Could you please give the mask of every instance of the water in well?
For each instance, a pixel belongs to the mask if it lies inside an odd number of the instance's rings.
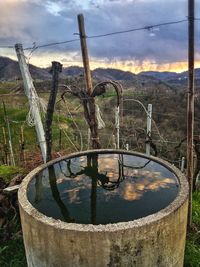
[[[173,201],[177,195],[179,190],[179,182],[175,175],[166,167],[152,160],[137,156],[119,153],[102,153],[96,154],[92,153],[81,156],[63,160],[45,169],[34,177],[28,188],[28,198],[32,205],[40,212],[50,217],[71,223],[94,224],[104,224],[131,221],[155,213],[169,205]]]

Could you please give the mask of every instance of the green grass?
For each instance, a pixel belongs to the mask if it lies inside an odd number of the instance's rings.
[[[200,267],[200,191],[198,191],[193,194],[193,227],[187,235],[186,249],[185,252],[185,262],[184,266],[187,267]]]
[[[10,82],[6,81],[7,82],[0,82],[0,89],[6,90],[7,93],[11,92],[9,91],[11,90],[17,86],[18,84],[18,82],[16,81],[12,82],[14,81]]]
[[[107,98],[110,97],[117,96],[117,95],[116,91],[112,90],[113,91],[109,91],[105,93],[104,93],[103,97]]]
[[[20,122],[26,120],[27,112],[28,114],[28,109],[24,109],[16,108],[6,107],[6,112],[9,120],[20,121]],[[0,112],[1,116],[0,118],[0,122],[3,126],[5,123],[4,114],[3,105],[0,108]]]
[[[199,227],[200,230],[200,191],[196,191],[193,195],[193,221],[196,226]]]
[[[4,94],[8,94],[8,90],[6,89],[0,88],[0,95]]]
[[[19,165],[24,162],[20,162],[21,156],[21,152],[22,132],[24,137],[25,145],[24,147],[26,156],[32,152],[38,150],[38,143],[36,133],[34,127],[29,127],[26,122],[26,117],[28,113],[28,106],[27,101],[24,97],[20,96],[16,97],[12,105],[12,97],[7,97],[5,101],[6,107],[7,116],[9,120],[10,124],[10,129],[15,161]],[[80,129],[87,129],[84,121],[82,116],[74,115],[72,120],[68,114],[67,109],[62,102],[60,104],[62,112],[58,114],[59,113],[55,111],[53,119],[52,129],[53,141],[53,151],[58,151],[59,147],[58,145],[59,141],[60,132],[59,128],[60,124],[66,125],[67,132],[68,136],[74,140],[74,132],[78,131],[74,125],[73,120],[78,124]],[[5,156],[6,151],[9,152],[8,141],[8,131],[7,126],[4,119],[4,114],[3,105],[4,104],[0,103],[0,158],[4,159],[1,163],[5,163]],[[74,152],[74,148],[62,130],[62,150],[68,149]],[[79,106],[79,102],[72,100],[73,104],[70,102],[68,103],[69,107]],[[42,117],[43,125],[45,125],[45,118],[44,114]],[[81,109],[80,109],[77,111],[78,115]],[[6,140],[7,146],[4,145]],[[42,96],[44,99],[44,94]],[[3,134],[5,131],[5,135]]]
[[[25,171],[21,168],[16,166],[0,165],[0,177],[1,177],[7,182],[8,182],[16,175],[20,173],[22,173]]]
[[[0,244],[0,266],[5,267],[25,267],[27,266],[24,248],[23,242],[22,238],[18,238],[16,239],[10,240],[6,242]]]
[[[192,230],[188,235],[186,244],[185,257],[185,262],[184,266],[187,267],[200,267],[200,234],[197,232],[199,231]]]

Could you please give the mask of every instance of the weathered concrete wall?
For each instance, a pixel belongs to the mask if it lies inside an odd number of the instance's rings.
[[[29,175],[24,182],[19,191],[20,212],[25,246],[28,265],[30,267],[110,267],[128,267],[132,266],[143,267],[182,267],[183,265],[187,219],[188,197],[188,188],[187,183],[183,175],[175,168],[171,166],[171,170],[175,172],[179,177],[181,186],[179,194],[175,200],[166,208],[159,212],[141,219],[130,222],[105,225],[84,225],[71,223],[71,224],[66,223],[46,217],[33,208],[27,199],[26,192],[27,186],[32,177],[39,169]]]
[[[116,266],[125,267],[135,266],[148,267],[168,267],[172,266],[177,267],[182,267],[183,263],[186,229],[187,202],[182,207],[167,217],[157,222],[128,229],[121,230],[109,229],[112,231],[88,231],[77,227],[77,231],[58,228],[59,224],[55,227],[33,219],[21,208],[21,217],[23,228],[24,239],[28,264],[29,267],[68,267],[102,267],[107,266],[112,267]]]

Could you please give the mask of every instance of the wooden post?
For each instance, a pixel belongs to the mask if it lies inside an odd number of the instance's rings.
[[[86,36],[84,22],[84,17],[81,13],[78,16],[78,22],[79,30],[80,40],[82,55],[84,70],[86,86],[87,90],[87,94],[89,97],[88,102],[89,112],[90,117],[88,122],[91,132],[91,134],[92,148],[96,149],[100,148],[100,144],[98,134],[98,125],[96,117],[95,105],[95,101],[94,97],[90,97],[92,93],[93,89],[92,82],[90,67],[89,62],[88,52],[86,40]]]
[[[147,139],[151,137],[151,132],[152,116],[152,104],[148,104],[148,108],[147,121]],[[146,154],[149,155],[150,155],[150,142],[146,142]]]
[[[188,0],[188,92],[187,113],[187,176],[189,184],[189,198],[188,219],[188,225],[190,228],[192,221],[192,200],[193,178],[193,142],[194,120],[194,19],[195,1],[193,0]]]
[[[84,67],[85,77],[86,85],[88,93],[91,94],[93,89],[92,82],[90,67],[89,62],[88,50],[87,47],[86,36],[84,22],[84,16],[81,14],[79,14],[78,17],[78,21],[79,29],[80,39],[82,55],[83,63]]]
[[[59,129],[59,150],[63,149],[62,148],[62,131],[63,130]]]
[[[51,160],[52,156],[51,157],[52,145],[52,123],[54,110],[57,93],[58,90],[59,74],[62,70],[62,65],[58,62],[54,62],[56,61],[52,62],[52,67],[51,71],[52,75],[52,88],[50,94],[47,110],[45,124],[45,133],[47,148],[47,155],[46,160],[47,162]]]
[[[116,135],[117,141],[116,148],[119,149],[120,145],[120,125],[119,118],[120,110],[119,112],[119,107],[118,105],[115,109],[115,121]]]
[[[35,90],[33,82],[26,62],[24,53],[23,48],[21,44],[16,44],[15,46],[16,52],[18,59],[21,72],[23,80],[25,93],[29,101],[29,104],[31,109],[32,115],[34,119],[36,132],[37,132],[37,136],[41,151],[44,163],[45,161],[46,163],[46,146],[45,135],[43,127],[39,109],[37,104],[36,102],[38,98],[37,94]]]
[[[21,147],[20,156],[20,161],[23,161],[24,166],[25,164],[25,146],[24,133],[24,129],[22,125],[21,128],[21,134],[20,143]]]
[[[87,149],[89,150],[90,149],[91,137],[91,132],[89,127],[88,129],[87,142],[88,144]]]
[[[181,171],[184,172],[185,162],[185,157],[182,157],[181,162]]]
[[[10,157],[11,165],[15,166],[14,154],[13,151],[12,140],[10,127],[10,123],[7,115],[6,108],[4,101],[3,102],[4,115],[6,126],[7,124],[8,136],[8,142],[10,150]]]
[[[112,135],[112,144],[115,150],[117,147],[115,135]]]
[[[5,164],[9,165],[7,164],[9,164],[8,153],[8,147],[7,143],[6,136],[5,128],[3,127],[2,127],[4,142],[4,146],[5,160]]]

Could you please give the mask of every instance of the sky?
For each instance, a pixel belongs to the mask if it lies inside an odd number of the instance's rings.
[[[79,38],[78,31],[77,14],[83,13],[85,20],[86,36],[91,36],[113,32],[139,28],[162,23],[187,19],[187,0],[94,0],[4,0],[0,0],[0,46],[13,46],[17,43],[22,43],[24,48],[56,42],[60,42]],[[177,24],[150,28],[145,30],[138,31],[104,37],[98,38],[88,38],[87,40],[91,69],[99,67],[106,67],[117,68],[137,73],[141,71],[153,70],[164,71],[173,71],[180,72],[187,69],[187,21]],[[31,55],[30,51],[26,51],[26,55],[29,59],[29,63],[42,67],[50,66],[52,61],[59,61],[65,66],[77,65],[82,66],[80,44],[79,40],[75,42],[36,49]],[[200,20],[195,20],[196,26],[195,32],[196,34],[196,67],[200,67]],[[15,50],[10,48],[0,48],[0,56],[6,56],[16,59]],[[196,0],[196,6],[195,17],[200,19],[200,0]]]

